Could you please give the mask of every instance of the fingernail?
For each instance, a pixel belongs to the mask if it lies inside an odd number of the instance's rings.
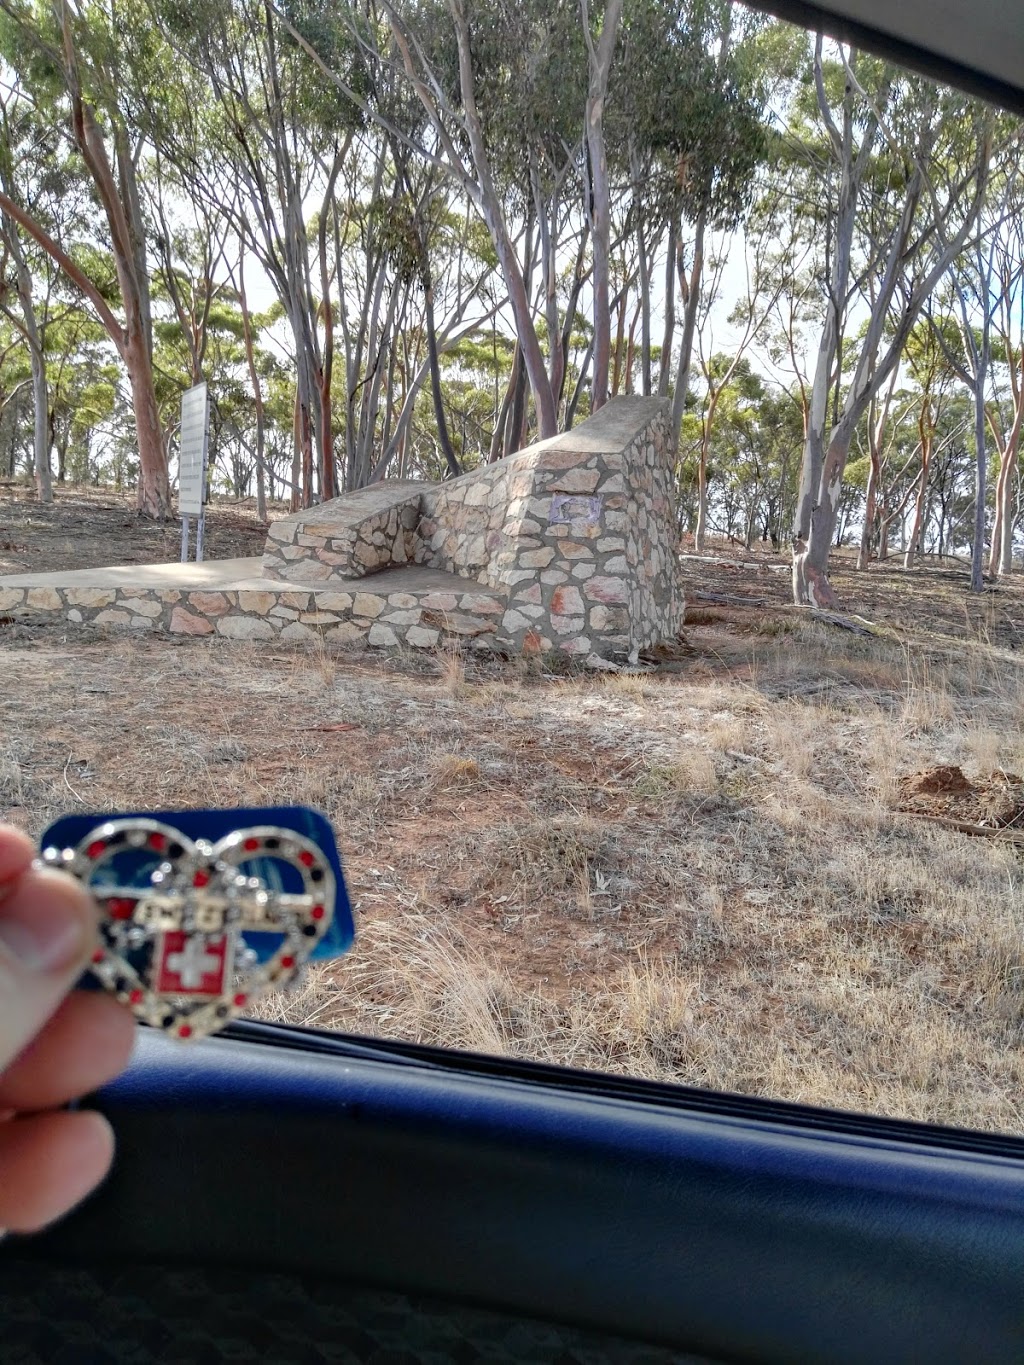
[[[71,965],[83,955],[93,930],[77,887],[63,884],[63,879],[44,874],[26,879],[6,901],[0,904],[0,944],[29,970],[37,972],[52,972]]]

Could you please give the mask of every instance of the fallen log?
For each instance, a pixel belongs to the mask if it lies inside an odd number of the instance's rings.
[[[859,616],[849,616],[817,608],[809,608],[813,620],[864,636],[881,637],[892,634],[887,628],[876,625]],[[797,610],[809,610],[805,608]]]
[[[766,598],[750,598],[737,595],[702,592],[688,593],[688,601],[695,603],[705,603],[754,608],[766,608],[769,604]]]
[[[725,568],[757,572],[791,573],[792,567],[790,563],[774,564],[761,560],[737,560],[705,555],[701,555],[684,552],[680,552],[678,558],[683,561],[712,564]]]
[[[1004,826],[986,826],[942,816],[933,815],[902,807],[901,813],[958,832],[974,837],[986,837],[1008,842],[1020,847],[1024,847],[1024,831]]]

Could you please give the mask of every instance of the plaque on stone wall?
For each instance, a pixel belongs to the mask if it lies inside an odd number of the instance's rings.
[[[603,499],[599,496],[591,496],[575,494],[559,493],[553,495],[549,517],[549,524],[564,524],[581,523],[587,525],[595,525],[600,521]]]

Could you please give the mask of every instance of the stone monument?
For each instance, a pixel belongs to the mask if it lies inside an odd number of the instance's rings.
[[[460,610],[459,582],[430,586],[418,594],[412,576],[402,574],[406,604],[389,609],[388,583],[395,570],[415,565],[449,574],[476,595],[483,620],[471,633],[478,644],[508,651],[562,652],[574,656],[626,657],[679,633],[685,604],[679,581],[674,505],[674,453],[666,400],[627,397],[614,399],[576,429],[448,482],[386,481],[281,519],[272,526],[263,558],[263,578],[311,588],[355,591],[386,599],[372,621],[400,640],[416,644],[436,643],[446,631],[445,615]]]

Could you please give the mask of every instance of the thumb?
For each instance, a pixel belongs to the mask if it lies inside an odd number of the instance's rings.
[[[0,901],[0,1073],[27,1046],[63,1000],[88,962],[97,941],[97,912],[85,889],[65,874],[48,870],[30,870],[18,878]]]

